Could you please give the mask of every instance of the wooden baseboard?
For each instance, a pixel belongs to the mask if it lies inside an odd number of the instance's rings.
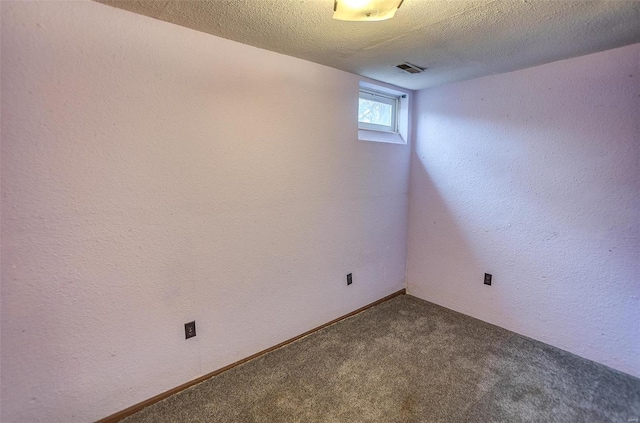
[[[299,339],[340,321],[355,315],[369,308],[373,307],[389,300],[397,296],[405,294],[407,290],[403,289],[347,314],[297,336],[238,361],[200,377],[155,396],[97,421],[96,423],[116,423],[148,406],[160,401],[172,395],[181,391],[246,362],[291,343]]]

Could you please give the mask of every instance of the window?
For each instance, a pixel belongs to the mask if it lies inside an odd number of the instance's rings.
[[[398,144],[407,144],[409,132],[410,93],[393,88],[387,85],[361,80],[359,84],[358,123],[358,139],[364,141]]]
[[[358,124],[359,129],[362,129],[398,133],[398,128],[397,121],[399,98],[395,96],[374,91],[361,89],[359,95]]]

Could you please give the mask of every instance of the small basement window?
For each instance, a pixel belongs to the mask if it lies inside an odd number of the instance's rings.
[[[370,90],[365,90],[361,89],[359,93],[358,127],[363,129],[397,133],[398,131],[397,123],[398,107],[398,97]]]
[[[409,93],[395,89],[385,85],[364,81],[359,82],[358,127],[358,140],[397,144],[407,144],[409,132]]]

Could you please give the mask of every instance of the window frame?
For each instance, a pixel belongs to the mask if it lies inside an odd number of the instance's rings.
[[[370,89],[360,87],[359,92],[359,99],[365,99],[384,104],[388,104],[392,107],[391,114],[391,125],[383,125],[366,122],[360,122],[358,119],[358,129],[364,130],[368,130],[398,134],[398,118],[400,106],[400,96],[384,93]]]
[[[354,96],[359,95],[359,90],[371,91],[370,90],[398,98],[399,104],[397,111],[397,133],[372,130],[358,128],[358,114],[359,106],[355,107],[354,126],[357,130],[358,140],[362,141],[401,145],[408,145],[410,138],[410,129],[411,91],[397,88],[377,81],[360,79],[358,86],[358,91],[354,92]]]

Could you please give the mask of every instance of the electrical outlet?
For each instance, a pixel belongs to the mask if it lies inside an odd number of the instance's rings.
[[[352,283],[352,275],[351,273],[347,275],[347,285],[351,285]]]
[[[196,326],[195,321],[191,321],[193,322],[187,323],[185,325],[185,339],[188,339],[196,336]]]
[[[491,285],[492,283],[492,275],[487,273],[485,273],[484,278],[484,284],[487,285]]]

